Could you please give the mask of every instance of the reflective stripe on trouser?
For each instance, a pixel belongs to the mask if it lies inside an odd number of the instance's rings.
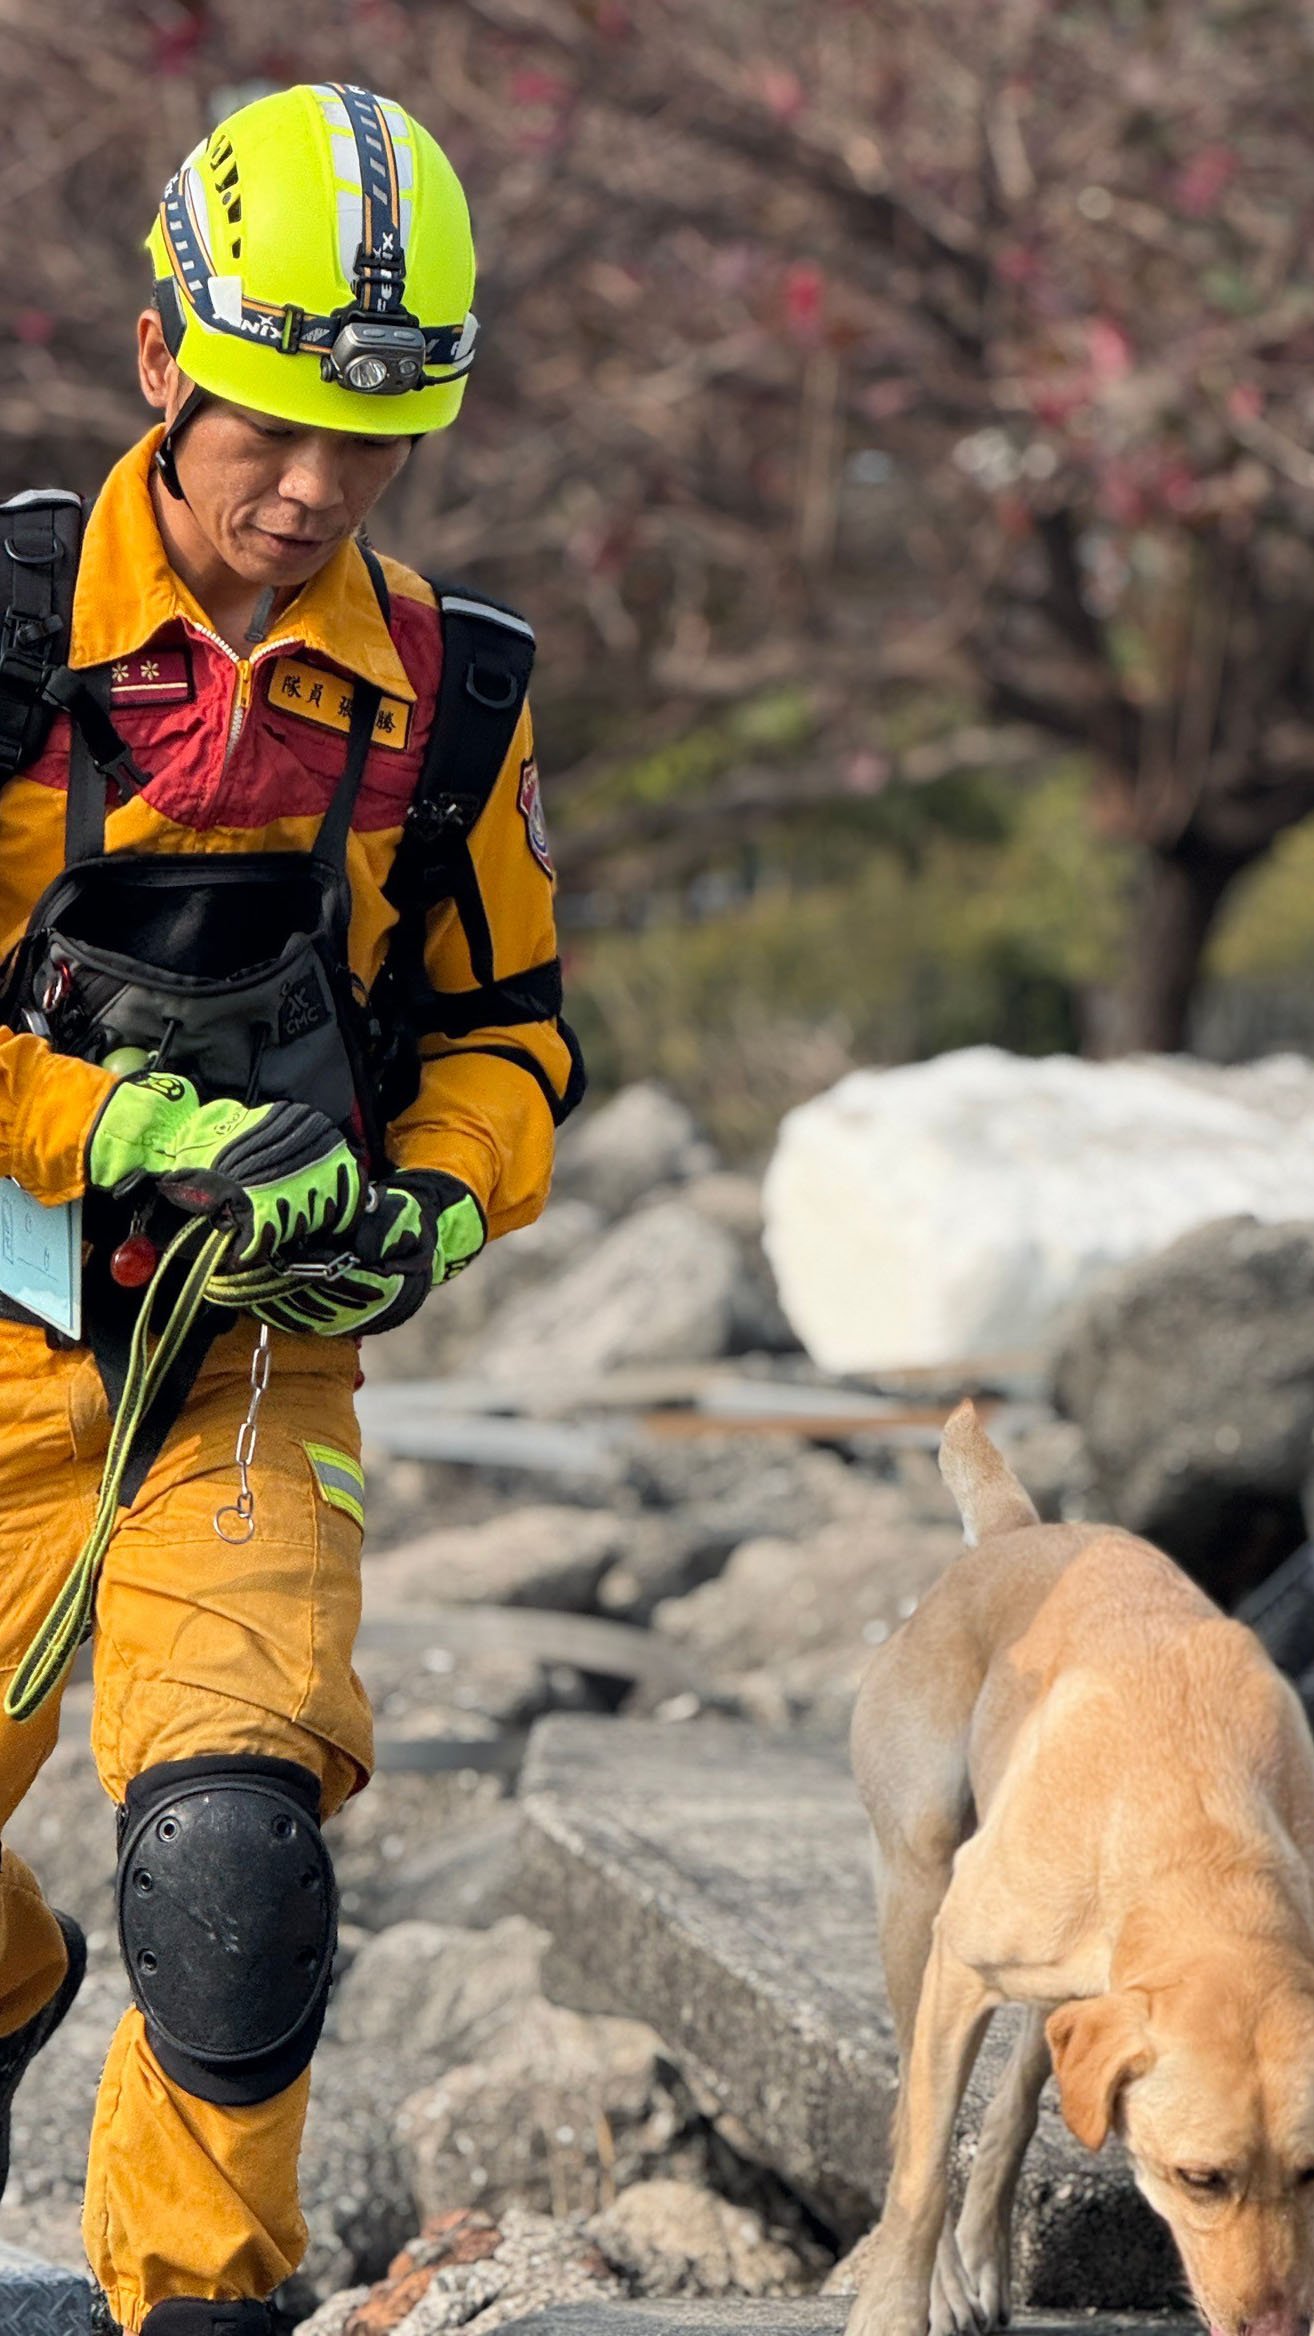
[[[226,1544],[214,1531],[215,1509],[236,1490],[233,1448],[247,1405],[254,1328],[244,1325],[215,1344],[180,1422],[112,1540],[98,1600],[92,1744],[101,1780],[116,1803],[133,1777],[152,1765],[230,1751],[296,1761],[319,1777],[327,1814],[367,1779],[372,1755],[368,1705],[350,1664],[359,1615],[360,1524],[342,1496],[360,1450],[351,1401],[353,1345],[276,1334],[253,1471],[257,1530],[246,1545]],[[109,2053],[93,2127],[84,2227],[88,2256],[120,2324],[134,2332],[152,2305],[178,2294],[231,2300],[267,2294],[296,2267],[306,2244],[295,2179],[310,2073],[268,2102],[237,2109],[216,2108],[185,2093],[160,2071],[135,2009],[123,2018]],[[92,1516],[109,1423],[96,1369],[83,1353],[51,1353],[41,1332],[0,1325],[0,1689],[4,1686],[74,1557]],[[0,2034],[11,2032],[48,1998],[63,1971],[63,1940],[31,1874],[7,1848],[0,1859]],[[6,1823],[56,1740],[55,1699],[22,1726],[0,1717],[0,1826]],[[310,1450],[333,1454],[331,1497]]]

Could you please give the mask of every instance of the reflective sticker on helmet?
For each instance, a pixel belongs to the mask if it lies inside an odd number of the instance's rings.
[[[301,660],[281,658],[274,663],[269,682],[270,707],[345,734],[349,728],[354,691],[353,683],[334,673]],[[372,744],[398,751],[408,746],[413,706],[396,697],[383,697],[372,732]]]
[[[549,877],[555,876],[544,815],[536,759],[532,757],[522,762],[517,800],[519,809],[524,820],[531,852]]]
[[[319,1444],[307,1442],[304,1447],[322,1497],[327,1504],[341,1510],[363,1526],[364,1518],[364,1481],[362,1469],[346,1452]]]

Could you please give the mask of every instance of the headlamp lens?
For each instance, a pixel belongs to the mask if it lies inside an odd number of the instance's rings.
[[[367,392],[376,391],[388,380],[389,368],[380,357],[368,355],[359,355],[348,360],[344,370],[348,385],[355,390]]]

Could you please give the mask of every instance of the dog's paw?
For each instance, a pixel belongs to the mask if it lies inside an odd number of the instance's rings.
[[[845,2336],[929,2336],[927,2281],[906,2249],[884,2223],[866,2239],[848,2260],[858,2279],[858,2293],[846,2324]]]
[[[1007,2326],[1010,2317],[1011,2290],[1008,2230],[989,2225],[976,2226],[961,2220],[956,2232],[946,2227],[938,2250],[931,2291],[930,2336],[987,2336],[987,2332]]]
[[[977,2224],[968,2213],[960,2220],[956,2235],[956,2250],[976,2306],[976,2327],[983,2332],[1007,2326],[1011,2313],[1010,2236],[1007,2221],[1001,2226],[993,2219]]]
[[[925,2309],[910,2305],[909,2300],[892,2294],[882,2281],[867,2286],[859,2292],[845,2326],[845,2336],[928,2336],[928,2323]]]
[[[985,2305],[969,2268],[962,2257],[955,2233],[946,2226],[938,2249],[931,2285],[929,2324],[929,2336],[983,2336],[986,2330],[997,2323],[987,2318]]]

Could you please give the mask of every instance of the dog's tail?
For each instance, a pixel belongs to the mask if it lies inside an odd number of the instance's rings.
[[[963,1400],[945,1423],[939,1453],[940,1472],[959,1506],[968,1547],[974,1547],[983,1539],[1040,1522],[1033,1502],[984,1429],[970,1400]]]

